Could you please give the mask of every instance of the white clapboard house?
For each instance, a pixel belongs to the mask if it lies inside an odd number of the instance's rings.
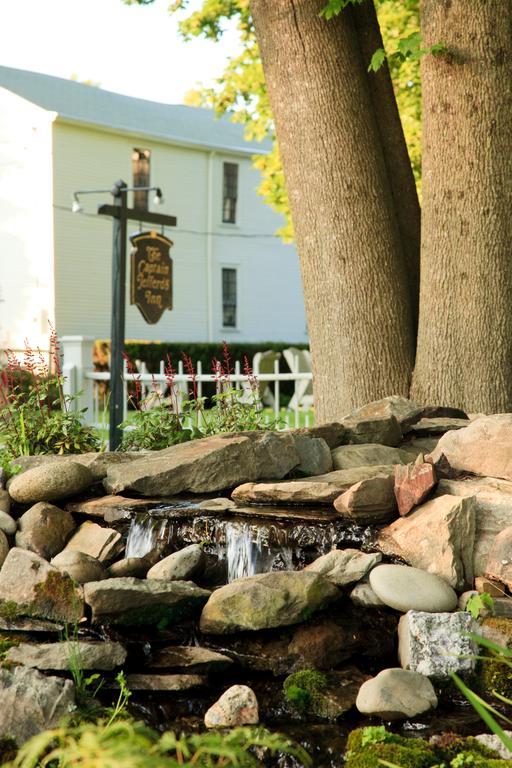
[[[242,126],[215,117],[211,110],[175,105],[167,105],[124,96],[79,83],[32,72],[0,67],[0,348],[22,346],[24,338],[44,347],[48,336],[48,320],[54,321],[59,336],[78,335],[106,338],[110,336],[112,219],[96,215],[98,204],[113,202],[109,194],[80,195],[83,213],[72,213],[73,193],[79,190],[110,189],[119,178],[131,185],[156,185],[163,191],[164,203],[156,207],[152,195],[127,202],[177,217],[177,227],[163,231],[173,241],[174,305],[156,325],[148,325],[127,295],[126,338],[171,341],[270,341],[303,342],[307,339],[298,261],[294,246],[285,245],[274,235],[282,220],[258,197],[259,174],[252,166],[251,157],[266,147],[244,141]],[[127,234],[134,234],[140,226],[133,221]]]

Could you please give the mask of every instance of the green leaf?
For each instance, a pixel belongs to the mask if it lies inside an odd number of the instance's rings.
[[[386,54],[383,48],[378,48],[374,53],[371,59],[370,63],[368,67],[368,71],[377,72],[381,67],[384,63],[386,59]]]

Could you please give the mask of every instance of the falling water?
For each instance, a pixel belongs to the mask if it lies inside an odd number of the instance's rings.
[[[255,528],[247,523],[232,522],[225,525],[225,545],[224,552],[218,552],[221,557],[224,553],[227,564],[228,581],[270,571],[277,565],[289,569],[293,569],[293,553],[290,547],[280,547],[278,551],[273,551],[268,541],[268,531],[263,527]]]
[[[142,557],[152,551],[155,547],[158,541],[164,534],[166,527],[167,520],[148,519],[146,518],[142,519],[134,517],[131,522],[130,528],[128,533],[126,547],[126,557]]]

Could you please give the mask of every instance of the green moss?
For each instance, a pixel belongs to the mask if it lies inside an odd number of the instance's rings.
[[[285,699],[297,709],[302,712],[317,708],[322,704],[322,693],[328,683],[326,675],[316,670],[308,669],[291,674],[284,681],[283,687]]]
[[[9,649],[18,645],[19,645],[20,640],[15,637],[7,635],[0,635],[0,663],[4,660],[6,654]]]
[[[433,752],[425,742],[419,739],[409,739],[407,746],[397,743],[381,743],[368,745],[358,752],[347,753],[346,768],[382,768],[381,760],[387,761],[403,768],[432,768],[439,765],[438,761]]]
[[[7,621],[13,621],[21,615],[21,608],[16,602],[12,601],[0,601],[0,617]]]
[[[82,615],[82,602],[76,590],[75,582],[66,574],[56,571],[50,571],[44,580],[34,586],[34,603],[30,607],[28,615],[43,617],[54,620],[60,620],[73,622],[80,619]]]
[[[476,759],[489,758],[495,758],[499,757],[498,753],[481,743],[473,737],[463,737],[454,733],[446,733],[436,738],[433,748],[440,761],[449,762],[463,754],[470,756]]]

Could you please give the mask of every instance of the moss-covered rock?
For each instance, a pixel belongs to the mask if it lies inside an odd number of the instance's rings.
[[[475,675],[476,687],[481,694],[489,694],[494,691],[504,697],[512,699],[512,668],[498,659],[500,655],[483,648],[479,650],[485,658],[478,663]],[[512,620],[492,617],[484,619],[482,623],[482,634],[489,640],[499,646],[510,651],[512,647]]]
[[[312,669],[303,670],[289,675],[284,682],[283,686],[285,699],[295,712],[317,719],[334,721],[353,707],[360,687],[367,678],[353,665],[342,670],[325,673]]]

